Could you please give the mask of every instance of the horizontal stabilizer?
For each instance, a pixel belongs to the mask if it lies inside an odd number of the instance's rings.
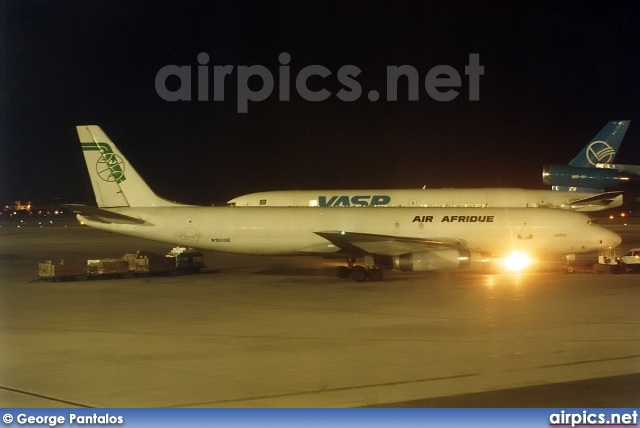
[[[342,231],[323,231],[314,233],[326,239],[346,252],[364,252],[372,254],[391,256],[396,256],[410,252],[417,251],[423,251],[429,248],[445,247],[450,248],[456,248],[465,247],[466,241],[455,239],[419,238],[400,237],[396,236],[359,233],[355,233]]]
[[[613,169],[621,172],[625,172],[632,175],[640,176],[640,165],[612,164],[600,163],[596,164],[596,168]]]
[[[66,204],[62,206],[80,215],[88,220],[97,222],[113,224],[126,224],[149,225],[151,224],[139,218],[129,216],[94,207],[80,204]]]
[[[580,208],[587,208],[597,206],[606,206],[610,205],[615,201],[622,200],[624,192],[622,191],[612,191],[610,192],[606,192],[585,198],[574,200],[569,203],[572,209],[580,211]],[[622,204],[614,204],[618,206]]]

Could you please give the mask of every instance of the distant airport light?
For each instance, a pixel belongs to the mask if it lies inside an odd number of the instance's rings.
[[[626,217],[626,213],[623,212],[619,215],[622,217]]]
[[[610,220],[613,220],[614,218],[613,214],[612,216],[611,214],[609,217]]]
[[[504,259],[504,265],[507,270],[515,271],[519,271],[525,268],[531,263],[531,259],[526,255],[518,252],[515,252],[510,255]]]

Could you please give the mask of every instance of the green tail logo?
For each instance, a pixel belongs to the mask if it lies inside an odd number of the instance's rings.
[[[124,172],[124,161],[119,155],[114,154],[109,144],[101,142],[90,142],[84,143],[80,143],[83,151],[92,151],[96,150],[100,151],[101,155],[96,164],[96,171],[99,177],[105,181],[120,183],[126,179]]]

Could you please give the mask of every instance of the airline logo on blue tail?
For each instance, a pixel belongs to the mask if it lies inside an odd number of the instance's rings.
[[[603,141],[593,141],[588,147],[586,152],[586,156],[589,163],[594,166],[598,163],[609,163],[615,158],[616,150],[612,146],[607,143]]]
[[[123,159],[113,152],[110,145],[102,142],[98,143],[94,142],[82,142],[81,145],[83,151],[100,151],[102,156],[98,159],[96,166],[96,171],[99,177],[105,181],[120,183],[126,179],[124,172],[125,167]]]
[[[336,207],[345,206],[343,207],[356,206],[364,207],[371,206],[382,206],[387,205],[391,202],[391,198],[386,195],[379,195],[369,196],[371,195],[353,196],[343,195],[339,196],[319,196],[318,203],[320,207]]]

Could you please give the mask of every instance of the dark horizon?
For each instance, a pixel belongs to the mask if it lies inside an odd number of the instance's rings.
[[[242,194],[268,190],[364,188],[520,187],[545,190],[540,173],[544,164],[569,162],[610,120],[632,120],[615,162],[640,165],[640,5],[633,2],[558,2],[491,5],[483,2],[411,3],[316,3],[278,2],[266,4],[247,2],[134,2],[26,1],[0,3],[2,70],[0,202],[28,199],[40,203],[95,203],[74,126],[99,124],[157,193],[167,199],[199,204],[220,203]],[[248,113],[237,113],[237,70],[242,65],[264,65],[276,78],[272,95],[263,102],[249,102]],[[163,101],[155,89],[156,74],[166,65],[192,66],[192,101]],[[446,102],[432,100],[424,89],[426,73],[437,65],[450,65],[462,76],[456,99]],[[417,70],[421,82],[418,101],[407,101],[407,83],[400,81],[397,101],[386,101],[386,66],[410,65]],[[332,94],[326,101],[309,102],[295,92],[295,77],[305,66],[322,65],[333,73],[327,77],[314,76],[307,81],[311,91],[328,90]],[[340,101],[335,94],[344,88],[336,73],[344,65],[354,65],[363,71],[357,78],[363,93],[355,102]],[[469,83],[463,69],[475,52],[485,70],[479,81],[479,101],[469,101]],[[197,71],[199,53],[209,54],[209,101],[198,101]],[[213,67],[232,64],[234,71],[225,85],[225,101],[213,101]],[[279,54],[289,53],[291,101],[279,101]],[[166,86],[173,91],[179,87],[177,78],[169,78]],[[373,103],[367,97],[370,90],[377,90],[381,98]],[[261,81],[253,77],[248,86],[258,91]]]

